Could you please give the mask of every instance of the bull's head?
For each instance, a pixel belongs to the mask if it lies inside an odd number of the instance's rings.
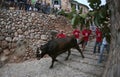
[[[37,48],[36,54],[36,58],[39,60],[46,54],[45,51],[46,53],[45,49],[46,49],[44,45],[40,45],[42,46],[39,48]],[[40,50],[42,51],[39,51]]]

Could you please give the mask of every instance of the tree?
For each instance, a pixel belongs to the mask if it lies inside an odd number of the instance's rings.
[[[87,16],[87,14],[82,14],[82,7],[79,11],[79,12],[80,13],[76,12],[75,7],[72,7],[72,11],[68,13],[64,13],[66,12],[62,10],[57,13],[60,15],[62,15],[68,18],[71,22],[73,28],[76,28],[80,23],[80,26],[81,24],[80,29],[82,29],[82,26],[85,25],[85,20]]]
[[[110,11],[111,12],[110,17],[110,22],[111,26],[110,24],[111,38],[112,36],[110,51],[108,61],[106,65],[105,71],[104,72],[103,77],[120,77],[120,39],[119,41],[120,37],[120,21],[119,23],[120,17],[120,4],[119,6],[120,0],[107,0],[107,3],[109,8],[108,8]]]

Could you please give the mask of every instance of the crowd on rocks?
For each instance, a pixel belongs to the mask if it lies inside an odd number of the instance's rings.
[[[4,0],[2,3],[2,8],[9,9],[10,7],[14,9],[19,10],[31,11],[35,11],[46,14],[55,13],[57,12],[57,9],[55,8],[50,7],[50,4],[45,2],[46,1],[36,0]]]

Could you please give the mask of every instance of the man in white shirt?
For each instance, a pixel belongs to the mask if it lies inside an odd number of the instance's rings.
[[[100,53],[98,61],[98,63],[101,63],[102,61],[103,54],[104,52],[105,47],[108,54],[109,52],[110,47],[108,42],[107,41],[105,36],[102,41],[101,50],[100,48]]]

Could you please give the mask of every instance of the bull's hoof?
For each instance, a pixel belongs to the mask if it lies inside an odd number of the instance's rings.
[[[50,66],[49,69],[52,69],[53,67],[54,66]]]
[[[69,60],[67,59],[69,58],[65,58],[65,61]]]
[[[85,58],[83,55],[82,58]]]

